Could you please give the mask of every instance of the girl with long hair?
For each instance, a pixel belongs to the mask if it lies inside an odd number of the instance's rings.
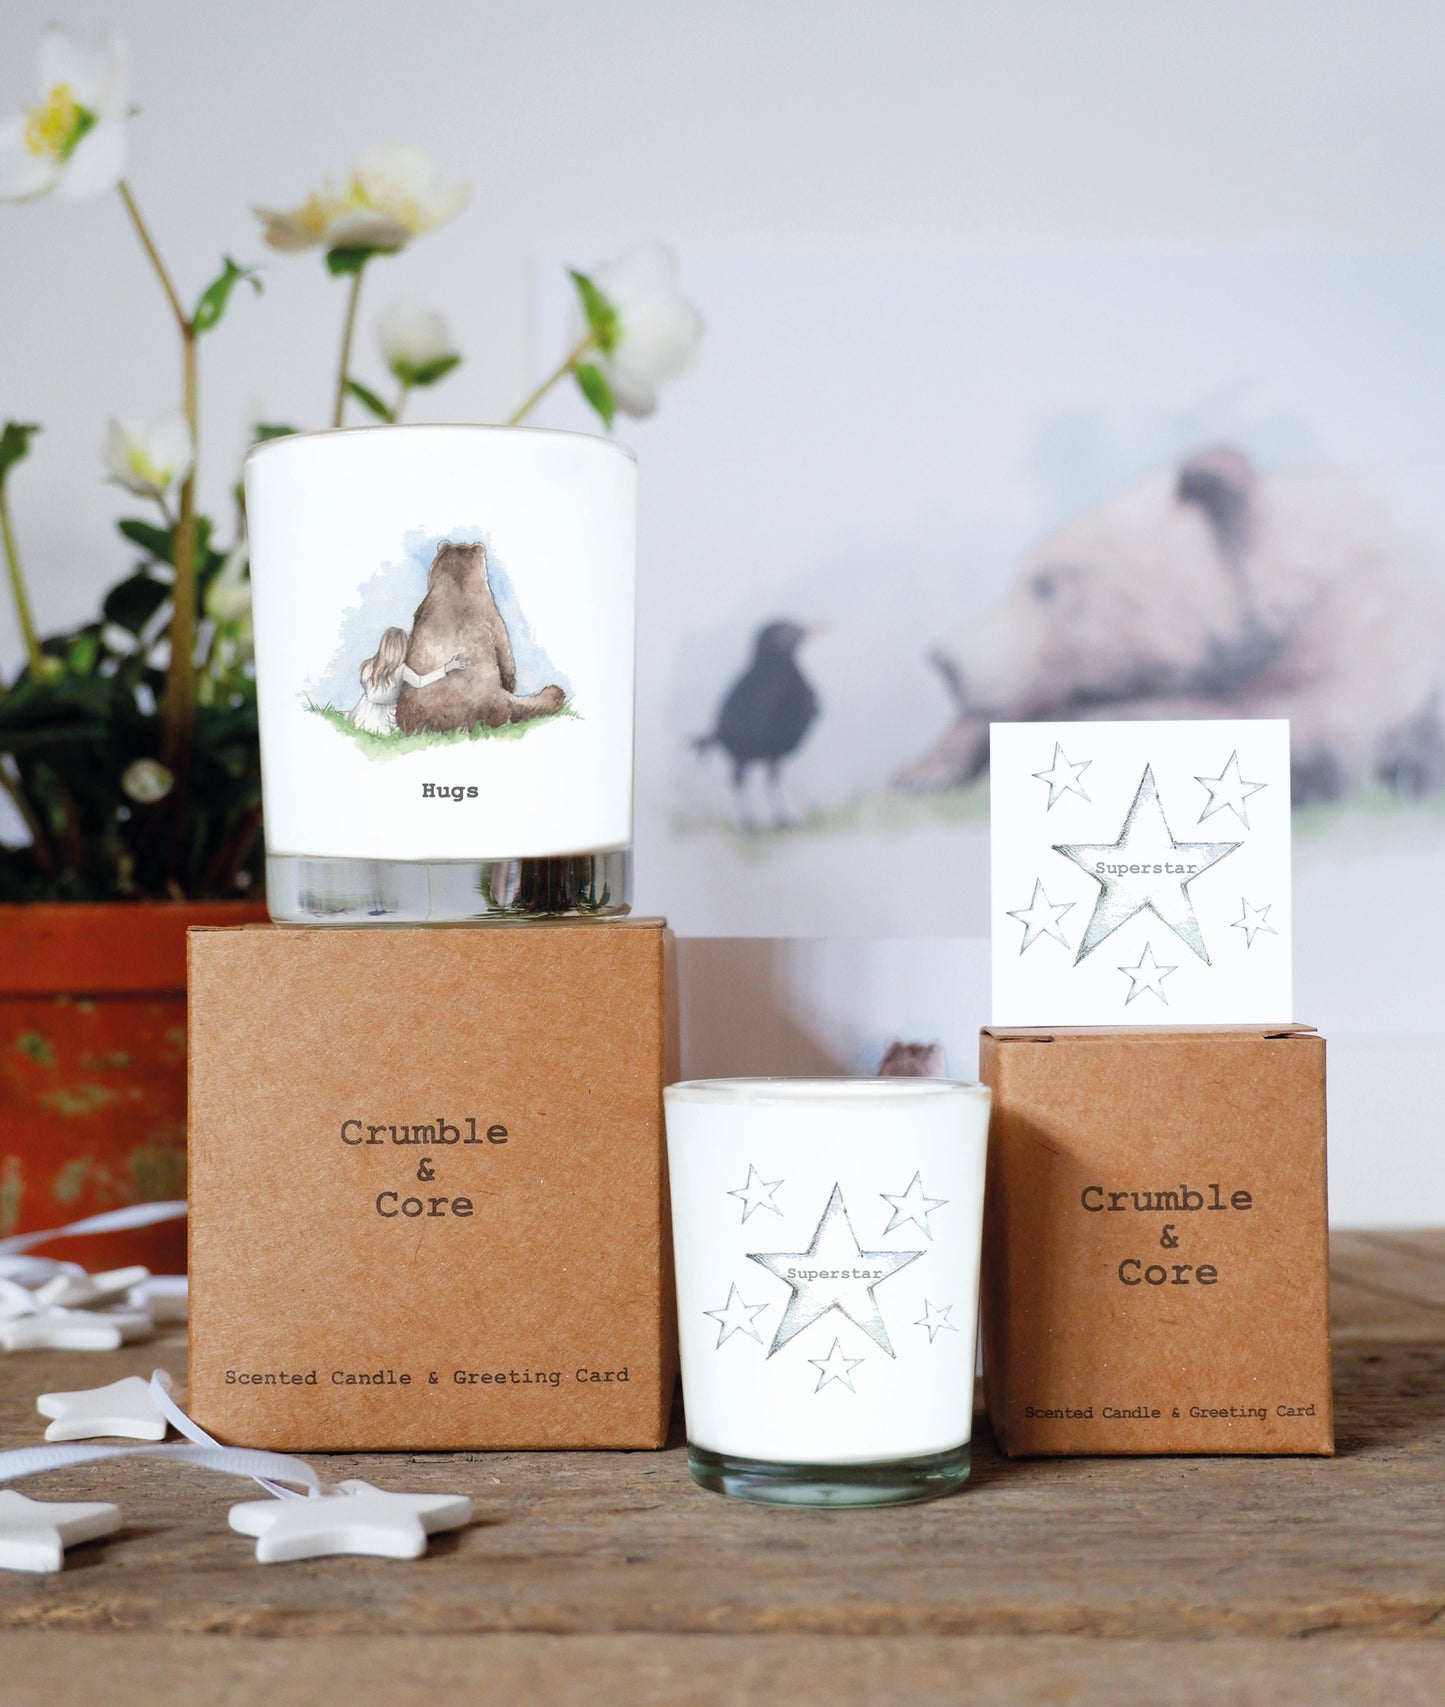
[[[375,654],[361,665],[359,674],[362,695],[347,716],[356,727],[374,735],[385,736],[397,731],[396,704],[403,684],[421,689],[466,666],[466,652],[457,652],[440,667],[424,675],[418,675],[404,662],[409,638],[406,630],[390,626],[382,635]]]

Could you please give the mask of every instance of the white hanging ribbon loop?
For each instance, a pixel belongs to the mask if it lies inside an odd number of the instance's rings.
[[[172,1379],[167,1371],[157,1368],[151,1376],[150,1391],[152,1400],[174,1428],[197,1445],[223,1452],[242,1450],[221,1446],[184,1411],[174,1397]],[[246,1470],[261,1486],[275,1497],[285,1499],[305,1497],[262,1474]],[[308,1471],[307,1479],[292,1475],[285,1479],[293,1481],[304,1480],[307,1487],[321,1493],[324,1486],[309,1465],[302,1460],[278,1454],[266,1454],[285,1463],[295,1463]]]
[[[45,1444],[0,1452],[0,1481],[8,1481],[73,1465],[126,1457],[149,1456],[251,1478],[275,1492],[280,1484],[267,1478],[283,1478],[319,1493],[322,1485],[314,1469],[303,1460],[265,1450],[189,1444],[146,1444],[119,1446],[88,1443]],[[284,1498],[304,1497],[287,1488]]]

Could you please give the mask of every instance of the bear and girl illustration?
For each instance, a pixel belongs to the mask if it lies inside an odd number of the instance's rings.
[[[428,575],[427,590],[414,615],[410,632],[390,625],[359,669],[361,695],[345,717],[356,730],[380,738],[402,733],[441,733],[516,724],[561,710],[567,697],[562,687],[551,683],[532,695],[516,693],[516,669],[510,636],[489,584],[487,548],[481,543],[456,543],[444,539],[438,544]]]

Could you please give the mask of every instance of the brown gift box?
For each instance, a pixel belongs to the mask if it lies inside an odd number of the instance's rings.
[[[190,1412],[224,1442],[291,1450],[660,1447],[666,1436],[677,1367],[660,1089],[677,1074],[672,936],[658,920],[448,928],[326,929],[264,926],[190,931]]]
[[[1009,1456],[1118,1453],[1328,1454],[1333,1452],[1325,1156],[1325,1044],[1308,1026],[1252,1029],[984,1029],[979,1068],[993,1095],[985,1217],[982,1302],[985,1394],[994,1435]]]

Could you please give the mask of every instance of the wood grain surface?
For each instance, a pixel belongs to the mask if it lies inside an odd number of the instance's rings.
[[[1220,1458],[1000,1460],[980,1423],[971,1485],[952,1500],[895,1511],[813,1513],[744,1507],[693,1487],[677,1440],[663,1453],[390,1455],[314,1458],[324,1477],[471,1494],[477,1518],[414,1564],[344,1558],[262,1568],[225,1516],[250,1485],[137,1460],[79,1468],[23,1485],[36,1498],[116,1500],[126,1521],[115,1537],[77,1549],[54,1578],[0,1573],[0,1703],[142,1699],[99,1682],[145,1677],[148,1701],[288,1703],[351,1696],[398,1702],[680,1702],[862,1701],[1359,1702],[1387,1689],[1391,1703],[1445,1701],[1445,1231],[1337,1234],[1334,1285],[1338,1454],[1333,1460]],[[0,1362],[0,1445],[37,1441],[36,1394],[185,1365],[182,1335],[109,1355],[19,1353]]]

